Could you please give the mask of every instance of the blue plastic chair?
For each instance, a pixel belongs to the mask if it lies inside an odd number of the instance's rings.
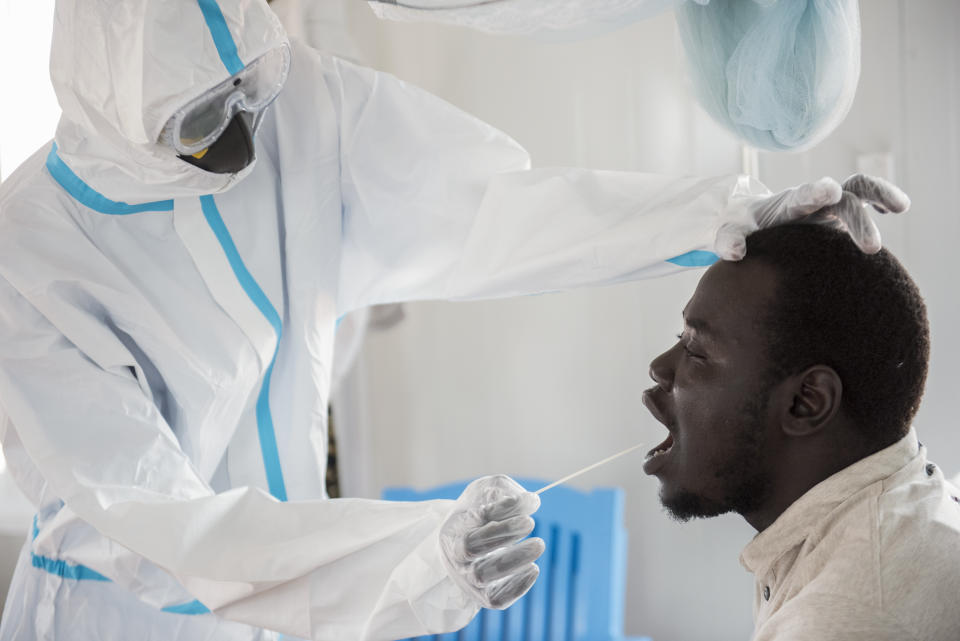
[[[531,590],[509,608],[502,611],[482,609],[469,625],[457,632],[420,637],[416,641],[623,641],[623,623],[626,556],[626,534],[623,524],[623,491],[618,488],[600,488],[587,493],[565,486],[558,486],[541,495],[541,506],[535,517],[537,525],[532,535],[544,538],[546,549],[539,561],[540,576]],[[414,501],[443,498],[456,499],[468,483],[458,482],[431,489],[418,491],[407,488],[386,488],[382,497],[387,500]],[[515,479],[524,487],[534,491],[548,483],[532,479]],[[646,636],[628,641],[651,641]]]

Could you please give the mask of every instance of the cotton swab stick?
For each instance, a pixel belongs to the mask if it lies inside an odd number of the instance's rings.
[[[570,474],[538,490],[534,493],[539,495],[552,488],[591,470],[639,448],[644,446],[644,443],[640,443],[622,451]]]

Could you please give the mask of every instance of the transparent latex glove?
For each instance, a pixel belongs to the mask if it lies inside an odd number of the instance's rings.
[[[544,551],[544,541],[539,538],[525,538],[534,529],[534,520],[529,516],[539,508],[540,502],[537,495],[527,491],[508,476],[496,475],[477,479],[468,486],[457,500],[451,513],[441,527],[439,535],[441,548],[448,572],[457,585],[485,608],[505,609],[526,593],[538,576],[540,569],[533,563]]]
[[[787,223],[800,222],[829,225],[846,231],[857,246],[866,253],[875,253],[881,249],[880,233],[871,216],[872,212],[885,213],[903,213],[909,209],[910,201],[906,194],[896,186],[881,178],[856,173],[841,184],[828,177],[749,202],[746,206],[730,214],[730,219],[721,225],[715,240],[715,251],[723,260],[741,260],[746,252],[746,236],[756,230]]]

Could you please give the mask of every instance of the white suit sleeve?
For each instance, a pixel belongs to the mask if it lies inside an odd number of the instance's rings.
[[[738,175],[710,179],[566,168],[532,169],[526,151],[504,134],[430,94],[389,76],[338,61],[327,80],[341,104],[341,153],[344,238],[339,303],[340,313],[371,304],[428,298],[459,299],[511,296],[611,283],[665,274],[707,261],[724,214],[751,196],[769,193],[761,184]]]
[[[56,286],[23,294],[0,277],[0,398],[18,442],[53,493],[64,501],[68,509],[128,551],[112,558],[99,553],[65,560],[86,565],[142,595],[156,596],[130,556],[144,557],[172,575],[205,606],[227,618],[303,637],[334,640],[384,640],[463,627],[477,609],[452,583],[442,569],[435,532],[453,502],[396,503],[353,499],[281,503],[257,488],[240,488],[216,495],[200,477],[138,380],[134,360],[109,328],[114,319],[99,318],[90,306],[60,304],[61,315],[54,320],[37,311],[58,294]],[[96,349],[82,351],[54,324],[68,319],[72,338],[97,332]]]

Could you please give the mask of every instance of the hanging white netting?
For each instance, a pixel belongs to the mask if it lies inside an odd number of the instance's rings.
[[[811,146],[831,132],[845,116],[853,101],[860,71],[860,30],[857,0],[713,0],[706,5],[686,3],[676,8],[676,16],[698,98],[713,118],[755,147],[771,150],[797,150]]]
[[[858,0],[368,0],[378,17],[406,21],[429,21],[460,25],[492,33],[523,35],[590,35],[674,8],[697,97],[715,120],[751,145],[768,150],[796,150],[810,147],[831,132],[849,111],[856,90],[860,66],[860,32]]]

